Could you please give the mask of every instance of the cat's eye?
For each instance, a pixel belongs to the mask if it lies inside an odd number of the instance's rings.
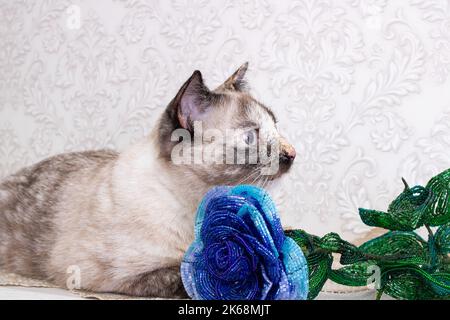
[[[246,131],[244,134],[244,141],[247,145],[251,145],[254,144],[258,137],[258,129],[251,129],[253,130]]]

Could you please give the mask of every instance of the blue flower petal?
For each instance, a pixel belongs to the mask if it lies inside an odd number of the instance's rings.
[[[235,187],[216,187],[209,191],[199,205],[195,222],[195,240],[186,252],[181,265],[181,272],[183,283],[189,296],[195,299],[306,299],[308,292],[308,270],[305,258],[301,250],[293,240],[285,236],[275,207],[269,195],[262,189],[252,186],[243,185]]]

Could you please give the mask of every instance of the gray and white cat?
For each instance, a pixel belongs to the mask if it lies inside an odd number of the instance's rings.
[[[243,78],[248,67],[244,63],[223,85],[211,91],[204,85],[200,71],[194,72],[167,107],[151,135],[122,153],[106,150],[61,154],[24,169],[4,179],[0,185],[0,270],[50,281],[64,287],[74,265],[79,271],[81,289],[99,292],[110,292],[138,296],[178,297],[185,295],[179,273],[180,262],[185,251],[193,239],[193,221],[198,203],[206,192],[215,185],[234,185],[242,182],[260,184],[281,175],[288,170],[295,156],[295,150],[278,133],[274,115],[268,108],[257,101],[247,92]],[[261,164],[191,164],[175,165],[170,156],[176,142],[170,140],[173,130],[183,128],[192,132],[193,121],[201,121],[205,129],[212,128],[222,131],[232,128],[254,126],[258,139],[281,144],[279,156],[280,172],[270,177],[260,175]],[[250,137],[243,136],[244,143],[233,148],[244,148]]]

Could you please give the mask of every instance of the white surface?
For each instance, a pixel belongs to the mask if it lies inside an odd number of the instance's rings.
[[[0,287],[0,300],[63,300],[84,299],[79,296],[68,291],[60,289],[46,288],[35,288],[13,287]]]
[[[34,288],[12,287],[0,287],[0,300],[53,300],[84,299],[79,296],[68,291],[60,289],[46,288]],[[340,294],[322,293],[318,296],[318,300],[375,300],[375,291],[363,291],[365,292],[360,292],[344,294]],[[389,297],[383,296],[383,300]]]
[[[402,188],[400,177],[404,176],[410,184],[423,183],[433,175],[449,166],[450,150],[450,40],[447,24],[450,14],[447,0],[394,0],[208,1],[204,0],[190,1],[103,0],[55,1],[30,0],[26,1],[0,1],[0,177],[45,157],[65,151],[107,147],[122,148],[148,131],[181,85],[196,68],[201,70],[207,83],[213,88],[243,62],[250,61],[249,80],[253,91],[278,114],[280,126],[297,149],[298,158],[284,185],[280,209],[284,225],[303,228],[315,234],[346,231],[344,238],[351,240],[362,235],[369,229],[359,220],[357,206],[383,210]],[[77,28],[77,10],[65,11],[71,3],[79,5],[80,28]]]

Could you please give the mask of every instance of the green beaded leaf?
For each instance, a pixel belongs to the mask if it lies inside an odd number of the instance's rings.
[[[326,250],[332,252],[339,252],[342,246],[343,241],[338,234],[334,233],[328,233],[320,239],[320,241],[319,245],[321,249]]]
[[[309,271],[309,290],[308,299],[312,300],[319,294],[325,283],[328,279],[330,274],[333,260],[332,254],[315,253],[311,253],[306,257],[308,265]]]
[[[387,293],[396,298],[403,299],[450,299],[450,274],[446,273],[429,273],[418,266],[410,265],[408,266],[394,266],[386,268],[383,272],[384,289],[390,286],[394,292],[385,291]],[[406,283],[402,283],[405,279]],[[406,288],[406,286],[410,286],[410,288]]]
[[[413,272],[407,271],[396,271],[394,272],[388,272],[384,278],[385,282],[383,285],[383,292],[392,297],[397,299],[408,300],[427,300],[441,298],[441,296],[435,293],[435,291],[425,282],[422,279],[419,275]]]
[[[430,256],[427,243],[419,236],[413,232],[395,231],[391,231],[377,238],[370,240],[359,247],[359,250],[365,254],[373,257],[373,259],[381,263],[396,262],[422,264],[428,264],[430,261]]]
[[[423,225],[423,218],[426,200],[429,198],[429,192],[427,189],[420,186],[416,186],[412,188],[406,188],[389,206],[387,212],[359,208],[359,213],[362,220],[366,225],[384,228],[384,229],[406,231],[412,231]]]
[[[359,213],[360,217],[364,224],[371,226],[378,227],[391,230],[405,230],[409,231],[414,230],[414,226],[410,225],[409,224],[405,226],[401,225],[397,225],[395,218],[390,215],[390,214],[386,212],[369,209],[359,208]]]
[[[355,263],[368,260],[367,259],[361,252],[360,252],[356,246],[351,246],[353,247],[348,247],[343,251],[341,253],[340,263],[343,265],[346,265]]]
[[[330,275],[330,280],[342,285],[351,286],[367,286],[369,277],[372,276],[372,272],[369,272],[369,267],[374,263],[365,261],[366,262],[359,262],[349,266],[345,266],[337,270],[333,270]]]
[[[427,201],[427,205],[424,211],[423,219],[425,224],[432,226],[437,226],[445,224],[450,222],[450,169],[447,170],[432,178],[428,183],[426,187],[430,191],[431,195],[430,199]]]
[[[433,289],[439,296],[450,297],[450,274],[446,273],[436,273],[431,276],[433,279],[431,283],[431,285]]]
[[[345,265],[354,263],[360,261],[366,260],[364,256],[362,256],[357,247],[350,243],[340,238],[339,234],[333,233],[328,233],[317,242],[317,245],[323,250],[330,252],[339,253],[341,254],[340,263]]]
[[[292,230],[285,230],[285,235],[293,239],[301,248],[305,255],[309,254],[315,250],[316,243],[320,242],[320,238],[316,236],[308,234],[308,233],[303,230],[299,229],[296,229]]]
[[[319,294],[325,283],[328,279],[332,264],[333,258],[331,254],[327,252],[323,252],[321,246],[321,238],[309,234],[302,230],[288,230],[284,233],[293,239],[301,248],[306,257],[309,270],[309,290],[308,299],[312,300]]]
[[[440,260],[439,263],[437,270],[437,271],[441,272],[448,273],[450,274],[450,255],[443,255],[445,256],[440,256],[439,259]]]
[[[435,239],[437,248],[440,254],[444,254],[445,255],[450,253],[450,224],[449,224],[439,227],[435,235]]]

